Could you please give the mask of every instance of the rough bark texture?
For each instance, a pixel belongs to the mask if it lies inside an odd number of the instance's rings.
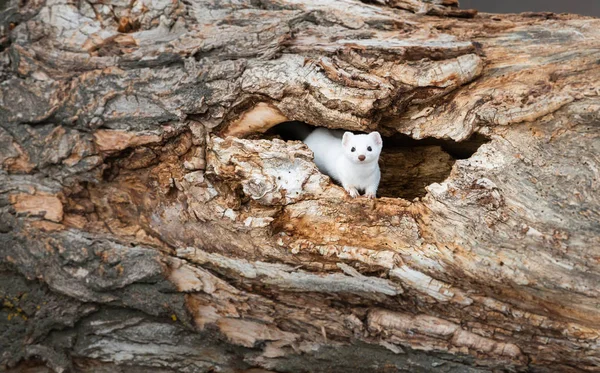
[[[600,20],[551,14],[491,15],[457,8],[456,0],[325,1],[321,0],[104,0],[10,0],[0,12],[0,276],[0,365],[13,371],[142,372],[496,372],[500,371],[567,372],[600,371],[600,156]],[[310,151],[300,142],[285,142],[266,130],[283,121],[303,121],[313,125],[364,131],[378,129],[385,135],[380,199],[352,199],[315,168]]]

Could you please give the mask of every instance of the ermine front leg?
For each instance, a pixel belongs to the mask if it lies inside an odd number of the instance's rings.
[[[350,196],[350,197],[355,198],[359,196],[359,194],[358,190],[354,187],[346,185],[344,185],[344,189],[347,191]]]
[[[365,197],[370,198],[376,198],[376,194],[378,185],[376,183],[375,185],[371,185],[366,188],[365,193]]]

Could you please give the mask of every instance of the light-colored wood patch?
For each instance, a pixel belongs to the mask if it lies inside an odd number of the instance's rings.
[[[276,341],[280,340],[292,343],[298,336],[295,334],[283,331],[274,326],[246,320],[229,318],[222,318],[217,321],[217,324],[221,332],[227,336],[231,343],[251,348],[253,348],[256,342],[269,341]]]
[[[94,141],[99,151],[103,152],[118,151],[128,148],[152,143],[156,143],[161,141],[161,137],[153,134],[142,134],[118,130],[99,130],[94,133]]]
[[[278,124],[290,120],[285,116],[275,107],[266,103],[259,103],[248,111],[242,114],[240,118],[230,124],[224,131],[223,136],[229,136],[242,137],[254,133],[261,133]]]
[[[17,213],[27,213],[33,215],[37,215],[41,216],[45,219],[56,222],[61,222],[63,218],[63,206],[58,196],[41,194],[31,195],[23,193],[18,194],[14,194],[10,196],[10,201]]]

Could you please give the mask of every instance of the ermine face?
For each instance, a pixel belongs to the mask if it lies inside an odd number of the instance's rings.
[[[382,148],[382,138],[378,132],[374,132],[367,134],[363,134],[355,135],[350,132],[345,132],[342,141],[345,156],[354,163],[361,164],[365,164],[373,162],[377,162]]]

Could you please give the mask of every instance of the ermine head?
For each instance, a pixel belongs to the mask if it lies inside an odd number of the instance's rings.
[[[382,148],[382,140],[381,135],[377,132],[372,132],[368,134],[362,134],[356,135],[350,132],[345,132],[342,139],[342,143],[344,151],[344,155],[354,163],[361,164],[367,164],[373,162],[377,162]]]

